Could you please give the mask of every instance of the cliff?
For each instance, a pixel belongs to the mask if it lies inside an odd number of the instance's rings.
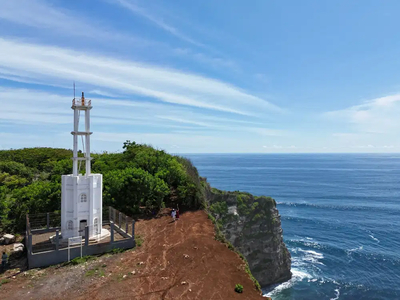
[[[227,192],[212,188],[207,183],[206,190],[206,195],[208,210],[215,219],[216,225],[225,237],[238,251],[242,253],[247,260],[251,271],[253,275],[259,282],[261,286],[265,286],[287,280],[291,278],[291,256],[283,241],[280,217],[275,200],[269,197],[256,197],[248,193],[240,192]]]

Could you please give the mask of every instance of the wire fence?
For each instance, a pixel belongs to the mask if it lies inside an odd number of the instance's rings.
[[[29,222],[29,229],[31,230],[46,229],[60,227],[61,221],[61,214],[58,212],[53,212],[51,213],[42,213],[31,215],[27,215],[27,226]]]
[[[133,218],[129,217],[117,210],[111,207],[105,207],[103,211],[103,220],[102,224],[94,224],[88,225],[85,223],[77,227],[71,221],[71,227],[64,228],[63,231],[66,237],[61,236],[61,213],[46,213],[31,215],[27,215],[27,234],[31,236],[32,250],[33,253],[51,251],[68,247],[68,237],[82,237],[83,244],[85,241],[85,236],[88,235],[88,244],[103,243],[110,243],[112,236],[114,241],[124,240],[132,237],[133,229]]]
[[[132,235],[134,219],[128,216],[114,208],[110,207],[108,207],[108,219],[111,221],[127,234]]]

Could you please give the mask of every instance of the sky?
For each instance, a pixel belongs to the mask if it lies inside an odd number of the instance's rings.
[[[172,1],[150,0],[0,0],[0,150],[39,146],[72,148],[73,112],[71,108],[74,81],[78,97],[83,90],[87,99],[92,99],[91,123],[93,152],[120,151],[125,140],[148,144],[172,153],[295,153],[400,152],[400,17],[400,0],[333,1],[305,0],[198,1],[176,0]]]

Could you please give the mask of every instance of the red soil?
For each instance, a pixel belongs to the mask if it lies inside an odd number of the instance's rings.
[[[244,263],[237,254],[230,250],[223,244],[214,239],[214,226],[203,211],[181,213],[180,221],[172,222],[171,218],[167,216],[149,220],[141,220],[136,223],[136,233],[144,241],[142,246],[130,251],[108,257],[104,256],[92,262],[73,267],[47,268],[33,275],[18,275],[8,283],[0,287],[0,299],[20,299],[21,296],[27,299],[135,299],[139,300],[168,299],[264,299],[255,288],[253,283],[244,270]],[[236,283],[244,286],[243,294],[239,294],[234,291]],[[88,270],[94,270],[91,274]]]

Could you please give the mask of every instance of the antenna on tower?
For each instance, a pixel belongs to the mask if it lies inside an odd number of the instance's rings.
[[[75,98],[75,81],[73,81],[73,85],[74,95],[74,100]]]

